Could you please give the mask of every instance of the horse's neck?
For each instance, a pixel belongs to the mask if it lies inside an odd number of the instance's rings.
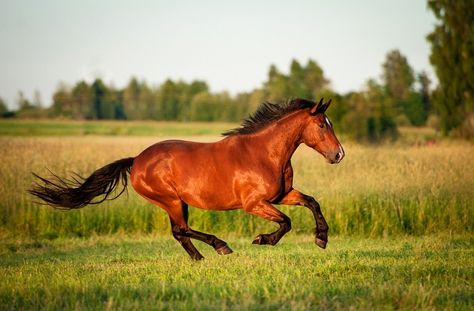
[[[255,138],[259,143],[261,149],[266,151],[270,158],[269,160],[281,167],[286,165],[301,142],[302,129],[301,112],[297,112],[287,116],[277,121],[259,132],[255,134]]]

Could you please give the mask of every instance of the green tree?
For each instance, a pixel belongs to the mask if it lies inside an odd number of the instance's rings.
[[[273,101],[277,101],[281,100],[290,96],[290,92],[288,82],[288,77],[281,73],[279,71],[276,66],[272,64],[269,69],[268,76],[268,80],[264,83],[265,97],[269,100]]]
[[[196,121],[216,121],[220,108],[218,103],[216,99],[212,94],[207,91],[203,91],[203,92],[196,94],[193,98],[190,105],[190,116],[191,120]]]
[[[328,87],[330,81],[324,77],[324,73],[321,67],[313,60],[308,60],[306,66],[302,66],[297,60],[293,59],[290,65],[290,70],[289,75],[284,75],[277,69],[275,65],[271,65],[269,70],[267,82],[264,83],[265,96],[267,100],[274,101],[281,101],[290,98],[298,97],[310,99],[316,99],[320,97],[323,92],[330,91]]]
[[[178,114],[177,119],[183,121],[187,121],[192,119],[191,112],[191,104],[194,97],[198,94],[205,92],[209,92],[209,88],[206,82],[201,80],[197,80],[187,84],[182,82],[178,88],[181,93],[179,97],[180,99],[180,110]]]
[[[423,109],[427,118],[431,111],[430,95],[431,91],[430,90],[431,81],[428,76],[428,75],[424,70],[417,75],[417,79],[419,84],[419,92],[423,106]]]
[[[125,88],[123,92],[123,102],[126,118],[132,120],[142,119],[144,117],[142,111],[145,110],[141,107],[140,96],[141,91],[140,89],[140,85],[137,79],[133,77],[129,82]]]
[[[306,71],[300,64],[297,60],[293,59],[290,65],[290,71],[288,79],[289,93],[290,91],[290,97],[295,97],[308,98],[310,91],[305,83],[305,79]]]
[[[179,99],[180,95],[178,91],[178,87],[176,83],[169,79],[164,82],[164,84],[160,86],[159,93],[160,118],[164,120],[177,120],[178,115],[179,111]]]
[[[385,83],[388,93],[395,101],[400,102],[407,101],[413,88],[413,84],[415,80],[413,70],[409,64],[406,57],[401,54],[399,50],[392,50],[387,53],[385,62],[383,64],[383,72],[382,77]]]
[[[444,134],[448,134],[451,130],[460,126],[464,119],[474,112],[474,6],[472,0],[461,0],[457,1],[443,0],[430,0],[427,4],[439,21],[432,33],[427,36],[428,40],[431,44],[430,62],[434,67],[439,83],[433,97],[433,103],[440,118],[441,128]]]
[[[76,119],[84,119],[91,115],[91,112],[93,108],[93,96],[91,87],[84,81],[79,81],[73,88],[71,92],[71,97],[72,102],[71,106],[72,117]]]
[[[406,57],[397,50],[393,50],[387,53],[386,59],[383,65],[383,70],[382,77],[385,84],[386,93],[391,99],[398,115],[408,119],[412,125],[420,125],[424,124],[427,118],[427,107],[424,106],[428,104],[423,101],[422,94],[416,91],[414,87],[415,78],[415,74]],[[427,83],[428,81],[425,73],[421,73],[421,77],[424,88],[428,87]],[[427,89],[422,89],[420,92],[427,92]],[[428,96],[423,99],[428,100]],[[423,95],[427,96],[427,93]]]
[[[23,111],[28,110],[33,108],[33,106],[31,102],[25,97],[23,92],[21,91],[18,92],[17,103],[18,109],[19,111]]]
[[[386,140],[394,140],[397,136],[397,129],[394,120],[394,116],[393,99],[386,95],[385,88],[373,80],[369,80],[366,85],[365,89],[361,92],[356,92],[349,94],[346,100],[347,104],[347,113],[344,114],[341,121],[341,128],[348,136],[358,141],[375,143]]]
[[[127,119],[133,120],[154,119],[159,119],[159,106],[154,96],[153,92],[146,83],[145,81],[139,82],[136,78],[132,78],[127,85],[123,91],[122,101],[123,105],[124,113]]]
[[[105,119],[109,113],[108,103],[106,102],[107,88],[101,79],[97,79],[91,84],[92,98],[92,107],[91,111],[90,118],[95,119]]]
[[[7,115],[8,110],[6,102],[0,97],[0,117],[6,117]]]
[[[305,84],[307,90],[305,96],[305,98],[316,100],[318,98],[323,96],[334,95],[335,93],[329,95],[330,91],[328,88],[329,84],[329,80],[324,77],[324,73],[321,67],[317,63],[316,61],[309,59],[305,69],[304,85]],[[326,92],[328,94],[322,94]]]
[[[66,85],[61,83],[56,90],[53,95],[53,103],[50,109],[53,116],[72,117],[72,108],[73,100],[69,89]]]

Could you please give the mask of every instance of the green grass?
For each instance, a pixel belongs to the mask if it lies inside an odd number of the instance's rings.
[[[153,136],[158,137],[199,135],[218,135],[228,129],[236,126],[235,124],[227,123],[173,122],[139,121],[82,121],[60,120],[5,120],[0,119],[0,136],[72,136],[95,135],[120,136]]]
[[[331,234],[377,237],[403,234],[420,235],[445,232],[461,233],[474,233],[474,145],[458,142],[419,147],[394,146],[368,147],[349,143],[345,144],[346,157],[339,165],[328,165],[317,152],[306,147],[301,147],[294,156],[295,187],[308,194],[315,196],[321,205],[330,227]],[[139,196],[129,186],[128,193],[117,200],[75,211],[63,212],[35,204],[26,191],[33,181],[32,171],[45,175],[48,168],[64,177],[74,171],[86,176],[98,168],[117,159],[136,155],[146,147],[159,140],[155,138],[127,136],[123,137],[62,137],[0,137],[0,156],[3,166],[0,172],[0,236],[24,236],[28,237],[87,236],[95,234],[107,234],[123,231],[131,233],[169,233],[168,216],[159,208],[154,206]],[[270,223],[240,211],[224,212],[213,212],[191,209],[190,224],[198,230],[217,233],[228,232],[247,235],[273,227]],[[314,227],[314,221],[309,211],[302,207],[280,207],[291,217],[295,231],[304,234],[311,233]],[[209,140],[207,136],[187,137],[192,140]]]
[[[396,144],[373,147],[343,142],[347,156],[340,165],[329,165],[313,150],[302,146],[294,156],[295,187],[317,198],[330,226],[328,250],[321,250],[313,244],[314,219],[304,207],[279,207],[292,219],[293,229],[276,247],[250,245],[255,234],[272,232],[275,225],[240,211],[212,212],[190,209],[190,224],[194,229],[215,234],[227,241],[236,253],[225,257],[219,256],[209,247],[199,242],[195,243],[206,258],[203,262],[192,262],[176,241],[171,238],[168,216],[160,209],[148,203],[129,188],[128,193],[117,200],[75,211],[63,212],[35,204],[25,191],[33,181],[31,171],[47,175],[47,168],[63,176],[75,171],[85,176],[100,167],[117,159],[136,155],[148,146],[167,137],[206,141],[218,139],[217,134],[233,126],[224,124],[135,122],[1,121],[0,126],[0,267],[0,310],[98,310],[199,309],[312,310],[316,309],[405,310],[472,310],[474,306],[474,156],[474,145],[464,142],[441,141],[427,147],[422,138],[430,133],[404,128],[407,139]]]
[[[238,238],[227,235],[226,239],[235,252],[225,257],[217,255],[207,244],[195,243],[207,258],[201,262],[192,262],[176,241],[168,237],[150,236],[136,238],[123,236],[82,239],[33,240],[27,241],[4,240],[0,242],[0,310],[36,309],[59,310],[152,310],[167,309],[208,310],[212,309],[289,310],[339,309],[382,310],[431,310],[435,309],[470,310],[474,309],[474,260],[474,236],[436,235],[422,238],[404,237],[385,239],[359,239],[340,237],[332,238],[325,251],[314,246],[312,237],[290,233],[276,247],[250,245],[251,237]]]

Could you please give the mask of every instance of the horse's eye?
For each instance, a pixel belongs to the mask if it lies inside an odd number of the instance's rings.
[[[320,128],[324,128],[326,126],[324,125],[326,124],[323,123],[319,124],[319,126]]]

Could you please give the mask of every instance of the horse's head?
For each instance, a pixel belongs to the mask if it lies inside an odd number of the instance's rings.
[[[325,113],[331,102],[330,100],[324,104],[322,99],[307,111],[310,111],[302,135],[303,143],[317,151],[325,157],[330,164],[339,163],[345,155],[344,151],[334,132],[332,124]]]

